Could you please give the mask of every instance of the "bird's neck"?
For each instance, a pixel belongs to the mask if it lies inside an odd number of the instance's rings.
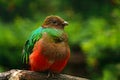
[[[67,34],[65,33],[61,34],[63,35],[57,36],[51,36],[45,32],[44,32],[42,36],[42,39],[46,42],[54,42],[54,43],[67,42],[68,41],[67,36]]]

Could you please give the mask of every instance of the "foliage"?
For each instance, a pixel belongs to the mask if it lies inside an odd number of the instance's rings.
[[[62,17],[69,22],[69,26],[65,28],[65,30],[68,34],[69,38],[69,43],[71,47],[71,56],[74,55],[74,47],[78,46],[81,51],[86,57],[86,67],[87,73],[86,77],[90,78],[94,80],[116,80],[120,79],[120,48],[120,17],[120,8],[119,10],[120,1],[118,0],[90,0],[92,1],[85,0],[79,1],[81,0],[60,0],[58,1],[54,0],[50,1],[46,0],[11,0],[11,2],[10,2],[6,0],[1,0],[0,3],[0,11],[1,9],[0,16],[0,67],[0,71],[9,70],[7,69],[16,68],[21,68],[20,59],[20,57],[24,43],[31,31],[35,29],[40,26],[45,17],[45,16],[53,14],[58,15]],[[45,4],[48,3],[50,4]]]

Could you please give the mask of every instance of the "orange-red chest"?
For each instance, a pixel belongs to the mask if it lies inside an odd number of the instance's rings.
[[[53,42],[49,42],[45,43],[47,42],[43,39],[40,39],[35,45],[33,51],[29,57],[29,59],[30,63],[29,63],[31,67],[31,70],[36,71],[43,71],[48,70],[52,72],[58,73],[62,71],[66,65],[70,56],[70,51],[69,47],[66,43],[62,42],[64,43],[57,43],[57,44]]]

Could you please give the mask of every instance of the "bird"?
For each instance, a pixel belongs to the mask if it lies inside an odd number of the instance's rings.
[[[54,15],[49,15],[51,16],[47,16],[43,22],[43,24],[41,26],[34,30],[32,32],[26,41],[24,46],[22,55],[23,63],[24,63],[29,66],[28,70],[40,72],[48,71],[52,73],[60,73],[65,67],[68,62],[68,61],[70,57],[70,49],[68,43],[68,36],[66,32],[64,30],[65,26],[69,25],[67,24],[69,23],[62,18],[58,16]]]

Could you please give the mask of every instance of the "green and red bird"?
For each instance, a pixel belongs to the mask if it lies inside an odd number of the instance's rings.
[[[23,50],[23,59],[24,63],[28,64],[30,67],[29,69],[33,71],[40,71],[38,72],[44,71],[48,71],[52,73],[59,73],[63,70],[67,63],[70,56],[70,51],[68,43],[68,39],[67,35],[64,31],[64,27],[69,24],[63,19],[61,17],[52,15],[53,16],[50,16],[46,17],[46,18],[43,23],[42,26],[32,32],[32,33],[26,42]]]

